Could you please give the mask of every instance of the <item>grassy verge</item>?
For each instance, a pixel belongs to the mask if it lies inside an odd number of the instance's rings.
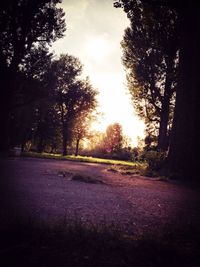
[[[139,165],[137,164],[141,165],[142,163],[131,162],[127,161],[119,160],[106,159],[89,157],[83,156],[75,156],[71,155],[63,156],[59,154],[40,153],[32,152],[25,152],[21,154],[23,155],[21,156],[28,157],[40,158],[49,159],[53,159],[68,160],[82,162],[94,163],[98,163],[114,165],[134,166]]]
[[[142,175],[142,176],[146,174],[146,170],[148,166],[147,163],[143,162],[145,163],[136,163],[132,166],[124,165],[112,165],[108,170],[108,171],[116,173],[116,172],[121,174],[124,175]]]
[[[0,261],[5,262],[1,266],[39,267],[46,266],[50,267],[57,266],[55,267],[64,266],[73,267],[77,266],[82,267],[101,267],[105,266],[116,267],[150,267],[165,266],[176,267],[180,266],[185,267],[195,267],[200,266],[199,253],[200,244],[196,230],[190,229],[179,230],[159,236],[142,236],[138,238],[125,235],[116,229],[108,228],[104,227],[100,229],[93,226],[89,227],[84,227],[78,223],[75,223],[70,225],[53,227],[45,226],[40,227],[32,225],[15,225],[7,230],[0,231],[1,236],[0,245]]]

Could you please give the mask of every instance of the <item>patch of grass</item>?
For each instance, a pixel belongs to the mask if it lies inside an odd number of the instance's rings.
[[[82,182],[96,184],[104,184],[102,183],[104,182],[99,179],[89,176],[82,175],[78,174],[75,174],[72,178],[72,180]]]
[[[114,165],[110,168],[106,170],[108,171],[115,172],[117,172],[123,175],[143,175],[147,167],[147,164],[145,163],[135,163],[135,164],[131,166],[123,165]]]
[[[198,236],[199,230],[190,228],[176,230],[172,232],[155,236],[144,236],[136,237],[125,235],[120,231],[106,227],[98,228],[93,225],[87,227],[75,222],[71,224],[54,226],[20,225],[16,225],[0,231],[1,236],[0,245],[0,261],[1,266],[40,267],[44,266],[53,267],[59,267],[64,266],[73,267],[77,266],[82,267],[100,267],[104,266],[119,267],[161,267],[175,266],[190,267],[196,267],[200,265],[199,252],[200,245]]]
[[[138,163],[126,161],[121,160],[117,160],[107,159],[97,158],[82,156],[77,156],[71,155],[63,156],[59,154],[40,153],[32,152],[24,152],[23,151],[22,156],[27,157],[39,158],[48,159],[53,159],[68,160],[82,162],[94,163],[98,163],[114,165],[118,165],[133,166],[137,165]]]

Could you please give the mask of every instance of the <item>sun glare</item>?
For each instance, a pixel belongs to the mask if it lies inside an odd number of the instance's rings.
[[[98,117],[97,121],[92,124],[92,129],[97,131],[104,132],[109,125],[117,122],[121,124],[123,128],[124,134],[128,136],[131,140],[131,146],[137,146],[138,142],[138,137],[144,138],[144,122],[140,120],[136,114],[135,114],[130,95],[125,86],[125,74],[122,72],[117,74],[119,75],[109,73],[93,74],[91,77],[93,84],[100,88],[98,98],[99,107],[98,110],[102,115]],[[120,89],[123,88],[123,90]]]
[[[84,76],[89,76],[94,87],[99,91],[98,100],[99,106],[98,111],[104,115],[99,117],[98,121],[93,123],[92,130],[104,132],[109,124],[118,122],[122,125],[125,135],[128,135],[131,139],[133,147],[138,145],[138,136],[143,139],[144,135],[144,124],[137,116],[134,112],[133,106],[130,100],[130,96],[126,91],[126,83],[125,72],[121,61],[122,51],[120,45],[124,32],[124,29],[129,25],[129,21],[123,11],[113,8],[112,0],[108,1],[97,1],[99,9],[93,7],[89,4],[82,5],[88,1],[80,0],[75,1],[63,1],[66,14],[69,14],[67,18],[69,25],[69,29],[67,32],[66,37],[59,41],[54,45],[54,49],[58,52],[67,53],[77,56],[84,65]],[[79,5],[79,9],[75,8],[75,3]],[[102,15],[104,16],[102,21]]]
[[[105,36],[96,36],[88,38],[88,39],[85,45],[85,49],[86,53],[90,59],[91,59],[97,62],[101,62],[112,50],[112,43],[107,40]]]
[[[103,115],[99,120],[93,122],[91,126],[91,130],[103,133],[105,133],[106,129],[108,126],[109,125],[117,122],[121,124],[123,128],[124,135],[125,135],[129,138],[131,143],[129,144],[133,147],[136,147],[138,144],[138,138],[141,139],[145,138],[144,137],[144,126],[143,128],[144,123],[141,120],[137,119],[133,116],[129,116],[126,121],[124,120],[120,120],[118,117],[118,120],[112,119]],[[130,122],[131,123],[135,126],[134,127],[130,126]]]

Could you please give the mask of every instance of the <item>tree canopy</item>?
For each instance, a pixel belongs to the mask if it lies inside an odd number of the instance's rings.
[[[32,69],[38,67],[37,56],[35,58],[35,54],[41,57],[42,50],[47,56],[47,47],[56,40],[62,37],[66,28],[65,26],[64,13],[62,9],[57,7],[59,0],[36,0],[32,1],[28,0],[9,0],[7,1],[1,1],[0,6],[0,81],[1,85],[0,100],[0,123],[2,129],[0,139],[0,150],[5,150],[9,147],[8,133],[11,111],[17,105],[16,100],[22,104],[22,99],[29,97],[29,93],[26,92],[31,86],[33,91],[37,94],[38,82],[38,77],[34,76],[32,77],[28,76],[28,70],[30,70],[30,61],[32,66]],[[38,72],[42,73],[40,68]],[[23,72],[26,70],[26,74]]]
[[[123,143],[123,138],[122,127],[119,123],[115,123],[110,125],[109,125],[106,130],[106,134],[104,140],[104,146],[106,151],[110,153],[114,153],[119,152],[122,147]]]
[[[128,88],[131,93],[134,105],[139,115],[145,119],[148,134],[158,136],[158,149],[162,150],[166,150],[168,146],[168,139],[170,127],[172,123],[175,91],[177,85],[178,61],[179,50],[177,38],[178,38],[177,27],[177,16],[175,12],[165,8],[161,8],[154,10],[150,7],[145,5],[140,2],[135,2],[134,11],[131,15],[130,19],[131,21],[130,27],[125,30],[124,38],[122,42],[123,54],[123,63],[127,71]]]
[[[54,83],[54,97],[57,110],[59,114],[62,127],[63,145],[63,155],[67,155],[67,146],[71,142],[73,135],[73,130],[75,126],[78,122],[78,118],[85,116],[93,111],[96,107],[97,103],[96,98],[97,92],[92,86],[88,78],[82,80],[80,77],[83,68],[81,62],[75,57],[67,54],[65,55],[61,55],[59,59],[53,61],[51,70],[52,74],[51,76]]]

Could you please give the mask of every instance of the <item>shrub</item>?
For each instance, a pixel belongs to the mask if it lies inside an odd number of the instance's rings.
[[[160,152],[151,150],[146,152],[145,151],[144,157],[147,162],[149,166],[149,169],[153,171],[159,171],[163,166],[164,162],[166,158],[166,153],[164,152]]]

